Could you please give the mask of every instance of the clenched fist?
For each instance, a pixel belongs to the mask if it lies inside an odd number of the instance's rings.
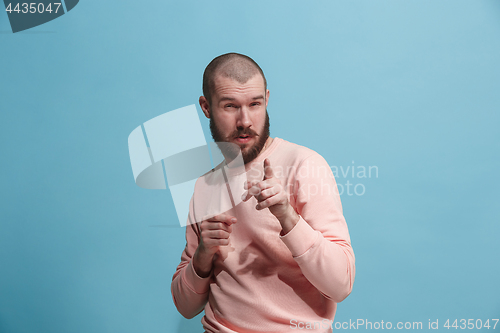
[[[209,276],[212,269],[212,264],[214,256],[218,251],[220,246],[224,246],[229,245],[229,237],[232,230],[232,224],[238,222],[236,218],[227,214],[219,214],[200,223],[200,241],[193,259],[193,266],[197,274],[201,277],[205,277]]]

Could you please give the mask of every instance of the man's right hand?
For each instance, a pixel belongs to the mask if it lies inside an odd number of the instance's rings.
[[[229,245],[229,237],[232,230],[232,225],[238,221],[235,217],[225,214],[221,214],[200,222],[200,229],[201,235],[199,244],[193,259],[193,266],[197,274],[202,278],[207,277],[210,275],[212,269],[214,256],[218,251],[220,246],[225,246]]]

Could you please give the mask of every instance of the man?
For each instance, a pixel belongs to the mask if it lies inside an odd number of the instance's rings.
[[[326,161],[317,153],[309,149],[269,135],[269,118],[267,112],[269,92],[264,74],[259,66],[250,58],[241,54],[229,53],[216,58],[207,66],[203,78],[203,94],[198,101],[206,117],[210,119],[210,127],[214,141],[234,143],[240,147],[248,180],[240,185],[246,189],[242,202],[231,210],[195,224],[193,211],[197,203],[192,200],[186,230],[187,244],[172,282],[172,293],[177,309],[185,318],[192,318],[204,309],[203,326],[206,332],[288,332],[298,328],[313,327],[315,331],[330,332],[337,304],[350,294],[355,275],[354,256],[334,177]]]

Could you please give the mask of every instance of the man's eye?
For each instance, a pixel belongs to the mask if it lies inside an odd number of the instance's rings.
[[[236,106],[232,104],[228,104],[224,107],[229,108],[233,108]]]
[[[256,103],[252,103],[251,106],[258,106],[261,104],[258,102],[254,102]]]

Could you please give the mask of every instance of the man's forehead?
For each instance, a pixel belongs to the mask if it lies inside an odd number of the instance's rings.
[[[258,73],[257,73],[251,77],[247,80],[243,82],[239,80],[219,74],[214,77],[214,90],[218,90],[226,88],[235,88],[254,87],[258,88],[262,87],[263,88],[265,87],[264,78]]]

